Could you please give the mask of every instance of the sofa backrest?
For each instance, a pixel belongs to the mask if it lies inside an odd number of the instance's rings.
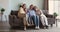
[[[18,15],[18,11],[16,10],[11,10],[11,14],[10,12],[11,15],[16,15],[17,16]]]
[[[10,12],[11,15],[16,15],[17,17],[18,13],[18,10],[11,10],[11,14]],[[42,11],[46,16],[48,13],[48,11],[46,10],[42,10]]]
[[[48,11],[47,10],[43,10],[41,11],[45,14],[43,15],[47,15],[48,13]]]
[[[50,14],[49,15],[47,10],[42,10],[42,11],[46,17],[50,18],[54,18],[54,16]]]

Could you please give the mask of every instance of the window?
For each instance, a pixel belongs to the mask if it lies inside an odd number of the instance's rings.
[[[58,19],[60,16],[60,1],[58,0],[49,0],[49,14],[53,14],[55,11],[58,15]]]

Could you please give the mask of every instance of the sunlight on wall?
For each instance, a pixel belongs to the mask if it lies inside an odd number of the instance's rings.
[[[49,1],[49,14],[53,14],[54,12],[54,1],[50,0]]]
[[[49,3],[49,14],[53,14],[55,12],[58,14],[60,14],[60,10],[59,12],[60,7],[59,9],[60,5],[59,3],[60,1],[57,0],[57,1],[50,0]]]

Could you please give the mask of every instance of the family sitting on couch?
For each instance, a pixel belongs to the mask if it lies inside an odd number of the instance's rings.
[[[36,5],[35,7],[32,3],[29,7],[29,9],[26,8],[26,4],[22,4],[24,5],[20,5],[19,12],[18,11],[18,17],[22,17],[19,15],[20,13],[25,14],[26,14],[26,21],[31,22],[33,21],[34,24],[36,29],[39,29],[39,20],[41,20],[41,24],[42,23],[44,27],[48,28],[48,24],[47,17],[43,14],[42,10],[40,10]],[[29,26],[29,23],[28,24]]]

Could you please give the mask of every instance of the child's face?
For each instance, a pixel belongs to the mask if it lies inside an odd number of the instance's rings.
[[[34,10],[37,10],[37,8],[38,7],[34,6]]]
[[[32,5],[30,5],[30,9],[33,9],[34,6]]]
[[[36,7],[35,6],[35,11],[39,11],[40,10]]]

